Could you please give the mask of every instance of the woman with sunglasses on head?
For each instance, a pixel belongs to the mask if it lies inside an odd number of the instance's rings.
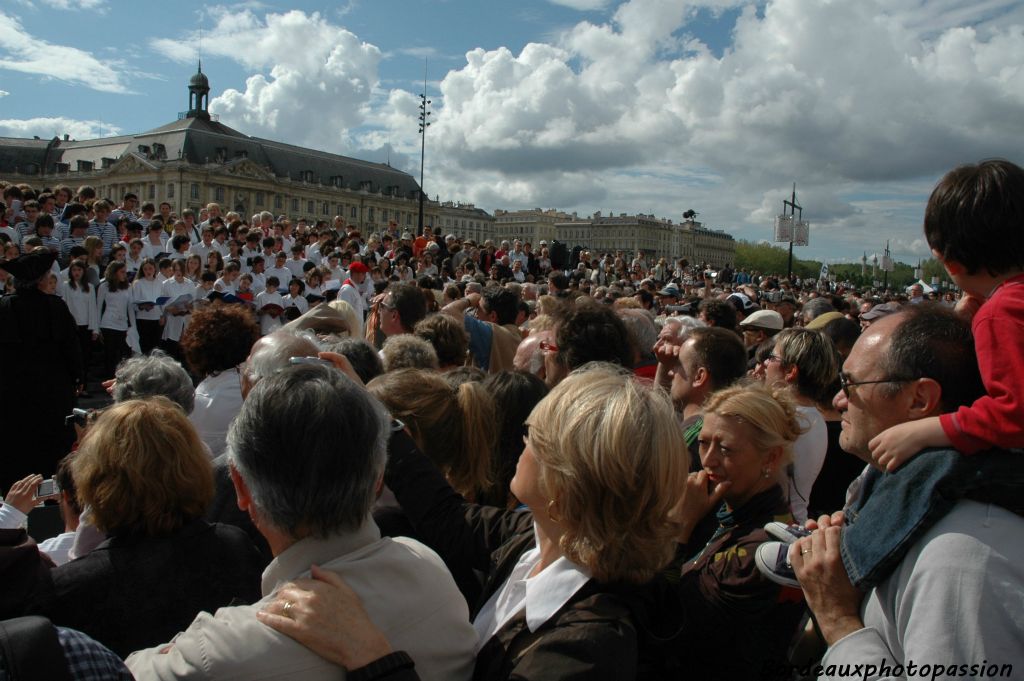
[[[785,329],[775,336],[773,351],[763,363],[764,380],[767,385],[787,388],[798,405],[797,409],[804,432],[794,446],[792,466],[782,472],[787,481],[789,504],[795,518],[801,524],[808,519],[808,505],[813,485],[823,465],[828,445],[827,429],[819,405],[827,400],[838,370],[837,354],[831,340],[820,332],[803,328]]]

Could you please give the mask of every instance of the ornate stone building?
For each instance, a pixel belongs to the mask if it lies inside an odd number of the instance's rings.
[[[66,184],[74,189],[87,184],[96,188],[99,196],[119,201],[123,193],[135,192],[142,201],[169,202],[175,212],[215,202],[246,217],[263,210],[295,219],[329,220],[338,215],[365,232],[379,231],[394,221],[403,230],[416,231],[419,185],[411,175],[385,165],[245,135],[220,123],[208,110],[209,81],[200,69],[189,81],[189,108],[172,123],[138,134],[79,141],[56,137],[51,140],[0,138],[0,177],[8,181],[25,182],[38,187]],[[436,201],[427,201],[424,207],[424,225],[441,224],[442,206]]]
[[[578,246],[588,249],[594,254],[622,252],[631,258],[641,252],[649,263],[663,257],[670,263],[682,257],[694,263],[706,262],[709,266],[718,267],[734,262],[735,242],[732,236],[724,232],[706,229],[698,222],[688,219],[680,224],[650,215],[634,215],[604,216],[599,211],[591,217],[568,222],[560,222],[555,225],[556,238],[571,249]],[[497,223],[502,224],[499,210],[496,214]]]
[[[453,234],[465,240],[471,239],[481,245],[485,240],[495,238],[495,218],[482,209],[478,208],[472,204],[447,201],[441,203],[439,207],[439,216],[434,222],[434,226],[444,234]]]
[[[514,211],[496,210],[494,217],[494,235],[496,239],[506,239],[510,240],[519,239],[525,242],[530,242],[536,248],[541,240],[551,242],[557,238],[556,224],[577,221],[577,214],[570,214],[552,209],[546,210],[536,209]]]

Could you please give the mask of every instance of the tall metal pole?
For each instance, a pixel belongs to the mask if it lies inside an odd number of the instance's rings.
[[[802,221],[802,207],[796,203],[795,181],[793,185],[792,195],[790,200],[784,200],[784,206],[783,215],[785,215],[787,206],[790,211],[790,215],[793,220],[790,235],[787,279],[792,279],[793,261],[793,241],[795,234],[796,225],[798,221],[797,216],[797,211],[799,211],[799,221]]]
[[[431,114],[427,107],[432,103],[426,97],[427,71],[427,62],[425,58],[424,71],[424,80],[423,91],[419,98],[421,98],[419,120],[419,132],[421,135],[421,169],[420,178],[418,220],[416,236],[422,235],[424,224],[424,202],[425,194],[423,186],[424,178],[425,142],[425,132],[430,123],[427,119]]]

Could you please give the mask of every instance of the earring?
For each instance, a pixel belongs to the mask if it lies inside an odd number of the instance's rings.
[[[771,469],[767,467],[763,469],[763,478],[767,478],[766,479],[771,477]]]
[[[559,523],[561,518],[556,517],[552,512],[552,507],[556,504],[556,500],[551,500],[547,506],[547,514],[550,520],[555,523]]]

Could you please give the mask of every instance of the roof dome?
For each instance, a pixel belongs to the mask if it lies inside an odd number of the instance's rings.
[[[209,89],[209,81],[206,75],[202,73],[200,64],[198,72],[192,76],[189,82],[189,88]]]

